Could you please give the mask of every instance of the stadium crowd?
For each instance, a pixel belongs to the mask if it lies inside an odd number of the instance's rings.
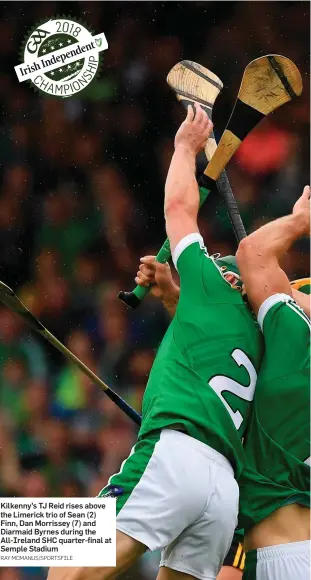
[[[215,106],[214,123],[218,138],[232,109],[244,68],[250,60],[270,52],[286,55],[298,65],[305,82],[302,96],[262,123],[246,140],[227,170],[248,232],[265,222],[289,211],[308,177],[309,152],[307,145],[309,114],[308,73],[308,4],[304,2],[144,2],[45,2],[3,3],[1,4],[0,39],[1,80],[0,85],[1,116],[0,279],[16,290],[23,301],[53,334],[138,410],[155,351],[170,319],[156,299],[150,296],[137,311],[129,311],[115,298],[119,289],[131,290],[140,256],[155,253],[165,237],[163,214],[163,184],[172,152],[174,130],[184,114],[166,84],[165,76],[173,65],[184,58],[203,63],[222,79],[225,87]],[[95,496],[129,452],[135,438],[135,427],[89,380],[34,334],[10,311],[0,305],[0,496]],[[75,98],[60,100],[42,98],[27,85],[18,83],[14,70],[25,34],[38,21],[62,12],[84,21],[97,32],[105,32],[110,47],[104,52],[101,76]],[[224,208],[215,196],[211,196],[201,213],[201,230],[210,252],[234,253],[235,243]],[[308,271],[308,248],[302,242],[287,255],[285,267],[292,278],[304,277]],[[0,580],[45,579],[43,569],[0,569]],[[148,559],[129,576],[143,579],[152,577]]]

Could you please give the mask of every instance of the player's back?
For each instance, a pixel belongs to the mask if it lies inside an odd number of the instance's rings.
[[[290,297],[285,295],[275,295],[269,298],[259,316],[265,339],[265,353],[258,379],[251,417],[245,440],[246,466],[240,484],[240,522],[246,531],[282,506],[294,503],[309,505],[310,499],[310,355],[310,329],[309,320]]]
[[[262,339],[260,330],[240,293],[227,282],[212,258],[208,257],[198,233],[182,240],[183,244],[177,246],[174,257],[180,275],[181,285],[179,304],[174,318],[161,344],[150,375],[143,402],[143,421],[140,437],[153,430],[174,425],[184,428],[189,435],[211,446],[230,460],[238,476],[243,465],[244,454],[241,442],[254,393],[257,375],[262,355]]]

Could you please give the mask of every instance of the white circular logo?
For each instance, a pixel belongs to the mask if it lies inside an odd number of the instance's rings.
[[[72,96],[85,88],[95,77],[99,69],[100,52],[108,48],[106,37],[103,33],[93,36],[91,32],[83,25],[69,18],[51,19],[40,25],[34,30],[26,41],[23,51],[23,64],[16,66],[15,70],[20,82],[27,80],[31,82],[35,89],[54,97],[63,98]]]

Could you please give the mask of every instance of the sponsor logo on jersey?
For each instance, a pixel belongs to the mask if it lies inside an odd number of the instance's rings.
[[[124,494],[124,488],[120,486],[118,486],[110,485],[109,487],[108,485],[107,491],[100,497],[105,497],[105,498],[109,497],[116,498]]]

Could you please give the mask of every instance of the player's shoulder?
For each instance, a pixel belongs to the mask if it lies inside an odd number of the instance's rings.
[[[288,324],[292,324],[295,319],[299,322],[303,321],[308,327],[310,330],[310,320],[302,308],[297,303],[291,295],[283,293],[277,293],[268,297],[261,305],[258,312],[258,322],[262,330],[268,324],[269,320],[273,319],[277,317],[279,325],[287,323]]]
[[[199,232],[192,232],[181,239],[177,244],[172,254],[172,259],[176,269],[179,271],[180,267],[185,260],[193,260],[195,255],[196,256],[200,257],[208,254],[204,242],[203,238]]]
[[[203,240],[202,235],[198,232],[192,232],[179,241],[174,250],[172,256],[174,264],[180,276],[180,299],[179,311],[184,300],[197,299],[200,305],[208,303],[216,305],[227,304],[239,306],[245,309],[249,308],[244,302],[241,292],[241,287],[234,287],[226,277],[224,272],[225,266],[217,263],[219,258],[219,254],[209,254]]]

